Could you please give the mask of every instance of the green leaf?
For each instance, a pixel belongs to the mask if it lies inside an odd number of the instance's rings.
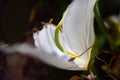
[[[98,26],[102,32],[103,34],[103,36],[105,36],[109,42],[109,43],[111,47],[112,50],[114,48],[114,44],[112,39],[105,25],[100,13],[99,8],[99,1],[97,1],[94,8],[94,12],[96,20],[98,24]]]
[[[99,54],[99,50],[98,45],[99,47],[99,41],[97,37],[95,40],[95,42],[92,49],[91,54],[91,56],[89,64],[89,68],[91,69],[95,61],[96,56]]]

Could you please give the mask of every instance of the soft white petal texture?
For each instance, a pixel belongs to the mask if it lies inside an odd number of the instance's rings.
[[[8,46],[0,47],[0,49],[4,50],[5,52],[10,54],[16,52],[21,52],[21,54],[27,55],[32,57],[37,58],[46,63],[52,66],[54,66],[61,69],[72,70],[83,70],[86,68],[83,66],[79,66],[75,64],[75,63],[71,61],[70,63],[69,59],[72,57],[68,55],[61,52],[56,46],[53,40],[53,36],[50,34],[54,34],[50,31],[54,31],[55,30],[55,26],[53,25],[46,25],[46,27],[45,27],[40,31],[33,34],[34,36],[35,43],[36,47],[34,47],[30,45],[25,43],[21,43],[15,44],[11,46]],[[78,62],[84,65],[86,65],[82,59],[81,62]],[[49,38],[48,36],[49,34]]]
[[[55,53],[57,52],[53,52],[51,49],[52,52],[46,51],[48,50],[44,50],[40,47],[41,48],[37,49],[27,44],[16,44],[16,45],[9,47],[5,49],[5,52],[10,53],[17,52],[21,52],[21,54],[28,55],[32,57],[38,58],[39,59],[48,64],[52,66],[54,66],[61,69],[72,70],[82,70],[83,68],[82,66],[81,68],[76,65],[72,62],[68,62],[68,61],[70,57],[66,55],[61,56],[57,56],[59,55]],[[57,53],[59,53],[58,51]]]
[[[45,25],[43,29],[42,30],[42,31],[37,32],[34,34],[34,38],[36,47],[40,50],[40,49],[43,51],[38,54],[42,57],[40,59],[47,63],[55,66],[59,68],[70,70],[82,70],[86,67],[82,66],[80,68],[77,64],[76,66],[75,63],[71,61],[70,63],[69,60],[69,59],[72,57],[66,54],[61,52],[57,47],[54,41],[53,36],[55,30],[55,26],[51,24],[47,24],[49,25]],[[87,64],[83,63],[81,64],[85,65]],[[83,61],[82,59],[81,62]]]
[[[82,53],[80,52],[82,52],[92,45],[94,40],[93,27],[93,8],[96,0],[76,0],[73,2],[74,3],[70,5],[67,10],[67,13],[63,22],[63,30],[64,36],[68,38],[69,41],[65,41],[69,44],[67,45],[70,45],[71,49],[73,49],[73,51],[78,52]],[[91,41],[88,40],[90,39]],[[73,45],[74,43],[74,47]],[[91,43],[88,43],[89,42]]]
[[[47,24],[43,26],[43,29],[41,31],[39,31],[33,34],[34,42],[35,42],[35,46],[36,46],[36,48],[32,47],[30,45],[27,45],[27,44],[18,44],[11,47],[9,47],[4,50],[8,52],[14,52],[14,51],[23,52],[23,53],[31,56],[37,57],[38,59],[42,60],[44,62],[53,66],[57,67],[57,68],[66,69],[66,70],[86,70],[88,66],[89,60],[90,59],[91,49],[87,50],[89,47],[93,46],[93,43],[94,43],[93,17],[94,18],[93,10],[96,0],[73,0],[73,2],[68,6],[67,10],[65,11],[65,14],[63,15],[63,19],[62,20],[64,21],[62,22],[62,32],[59,31],[59,40],[64,50],[64,52],[61,51],[58,47],[55,42],[55,40],[54,40],[54,33],[56,28],[55,25],[52,24]],[[74,53],[78,55],[81,55],[81,58],[76,58],[73,61],[69,61],[73,56],[70,56],[69,54],[67,54],[67,52],[71,52],[71,53]],[[82,56],[81,54],[86,50],[87,50]]]
[[[72,4],[69,5],[64,15],[62,16],[64,16],[63,25],[63,36],[67,39],[64,39],[64,41],[67,45],[71,51],[79,55],[83,52],[88,48],[93,45],[94,41],[94,37],[93,22],[94,15],[93,11],[94,5],[96,1],[97,0],[74,0]],[[88,63],[88,62],[90,58],[91,50],[89,50],[85,53],[86,54],[81,56],[84,57],[85,62]]]
[[[80,57],[82,57],[82,59],[77,59],[77,58],[71,62],[75,65],[76,67],[76,65],[80,68],[73,67],[68,60],[72,57],[65,53],[68,51],[74,53],[78,55],[80,55],[87,49],[92,46],[93,46],[94,40],[93,20],[94,16],[93,10],[96,0],[74,0],[68,7],[63,16],[62,29],[63,27],[62,32],[59,32],[59,36],[60,42],[63,48],[64,48],[64,52],[61,52],[56,45],[54,41],[54,34],[55,28],[52,27],[54,26],[47,24],[49,25],[44,26],[43,30],[34,34],[34,37],[35,43],[38,48],[42,48],[46,53],[46,55],[48,54],[53,55],[53,54],[62,59],[62,60],[64,61],[58,64],[54,64],[55,67],[56,65],[60,68],[64,66],[58,66],[61,64],[64,62],[67,64],[70,64],[71,67],[71,70],[83,70],[87,69],[88,63],[90,58],[91,50],[92,49],[90,49]],[[53,64],[48,61],[46,61],[48,59],[46,59],[42,61],[45,61],[48,63]],[[65,58],[63,60],[63,55]],[[58,63],[57,60],[56,63]],[[66,69],[65,66],[64,69]],[[68,65],[63,65],[66,66]],[[48,57],[49,59],[49,56]]]

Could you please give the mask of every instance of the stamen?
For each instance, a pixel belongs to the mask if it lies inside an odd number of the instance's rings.
[[[53,18],[51,18],[48,23],[51,24],[52,24]]]
[[[34,32],[36,32],[40,30],[39,28],[35,27],[31,30]]]
[[[71,52],[68,52],[66,53],[74,58],[69,59],[69,61],[75,60],[73,59],[75,58],[81,59],[81,57],[80,56],[76,54]]]
[[[78,55],[73,57],[68,60],[69,62],[75,60],[73,59],[77,58],[81,56],[86,52],[94,46],[90,46],[89,48],[84,51],[81,55]]]
[[[53,20],[53,18],[49,18],[51,19],[47,22],[43,21],[40,22],[41,25],[52,24]]]
[[[71,52],[67,52],[67,54],[69,54],[71,56],[78,58],[79,58],[81,57],[76,54]]]
[[[45,25],[47,23],[45,21],[41,21],[40,23],[41,25]]]
[[[58,29],[62,32],[63,32],[62,29],[63,29],[61,24],[61,27]]]

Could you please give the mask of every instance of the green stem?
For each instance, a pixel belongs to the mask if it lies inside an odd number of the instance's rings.
[[[99,7],[98,2],[100,1],[97,1],[94,8],[95,17],[99,27],[101,30],[103,34],[108,40],[112,50],[114,46],[112,37],[110,35],[106,27],[105,26],[104,22],[102,18],[99,10]]]

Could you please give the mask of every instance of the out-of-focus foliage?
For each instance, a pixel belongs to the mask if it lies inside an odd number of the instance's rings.
[[[119,16],[118,17],[119,19],[120,5],[120,1],[118,0],[113,1],[109,0],[110,1],[106,0],[105,1],[101,0],[99,3],[100,11],[99,13],[97,13],[96,17],[97,25],[95,25],[96,37],[97,35],[98,41],[97,39],[98,44],[101,44],[97,46],[99,50],[99,52],[95,54],[99,54],[98,53],[100,54],[96,56],[95,64],[95,68],[97,72],[95,73],[98,74],[98,77],[103,80],[107,79],[118,80],[120,79],[118,75],[120,75],[120,71],[117,69],[120,69],[120,65],[118,65],[120,58],[119,59],[120,53],[119,55],[120,51],[120,43],[119,45],[120,37],[119,39],[120,35],[119,28],[120,28],[120,24],[115,22],[113,22],[115,21],[108,18],[112,16],[113,15]],[[104,23],[106,20],[107,24],[105,25]],[[101,76],[105,75],[104,76],[104,77]],[[96,10],[95,13],[96,15]],[[102,20],[101,18],[102,15]],[[101,74],[98,73],[100,72]],[[102,44],[101,42],[102,40]],[[99,14],[100,13],[100,16]]]

